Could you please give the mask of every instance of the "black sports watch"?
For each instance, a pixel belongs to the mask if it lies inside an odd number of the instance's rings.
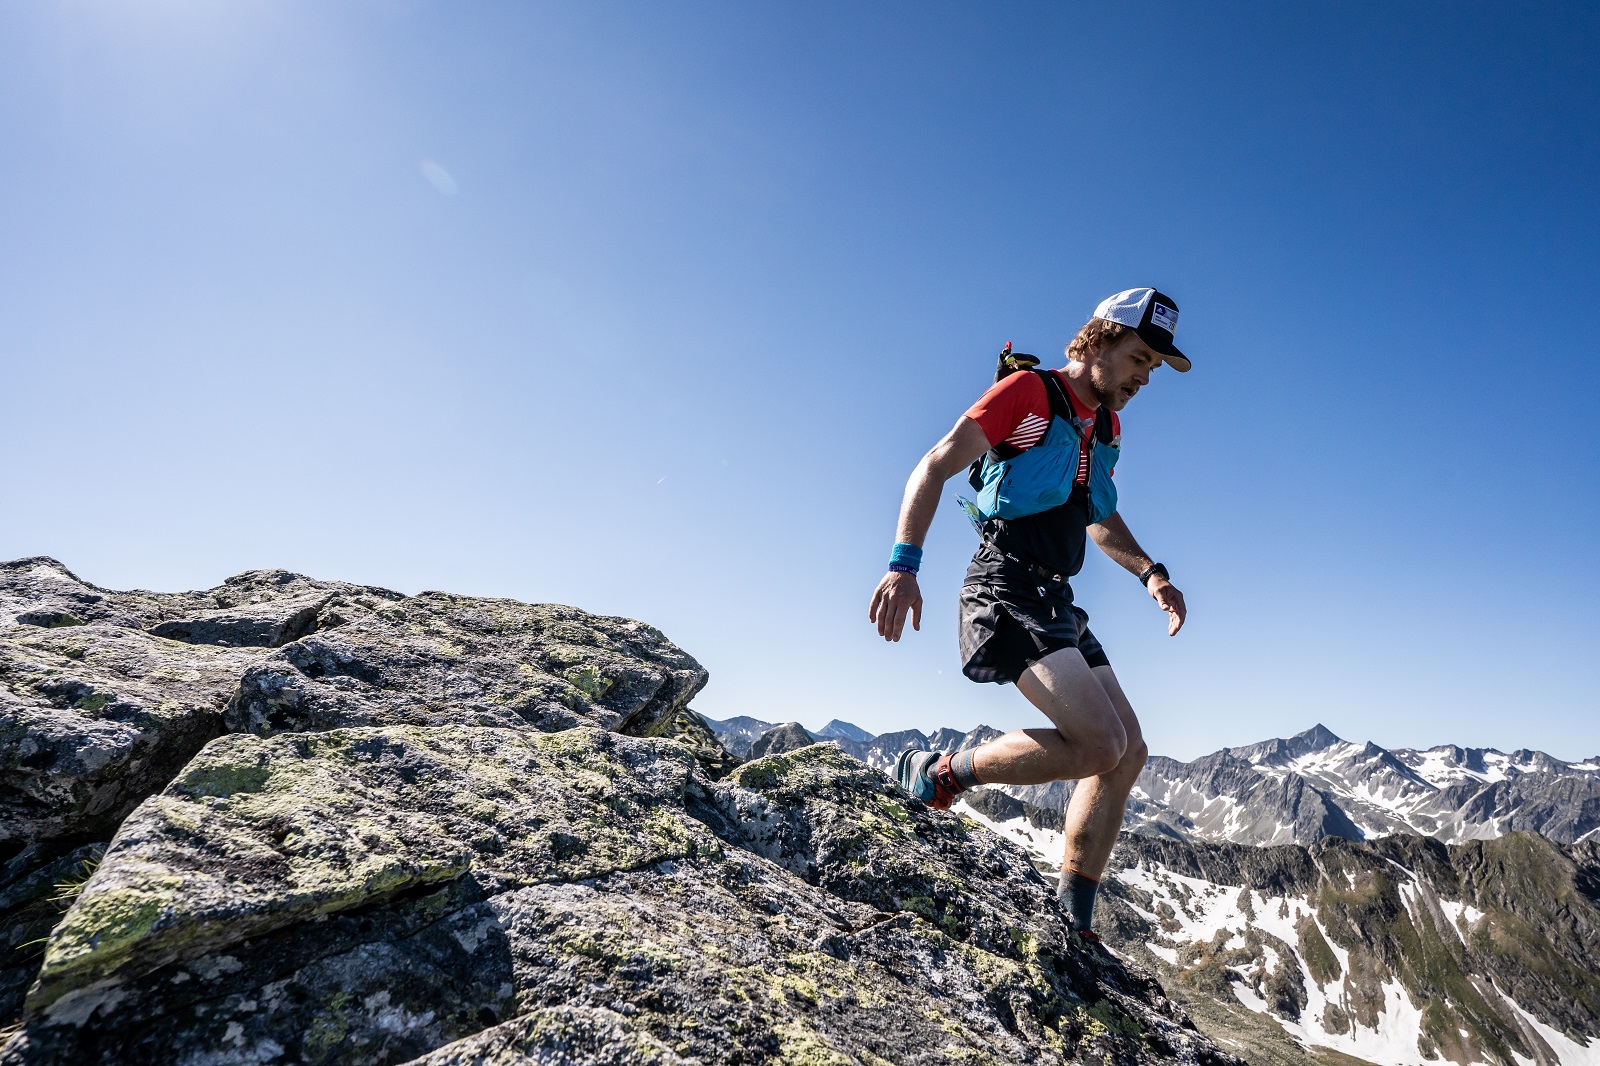
[[[1164,578],[1170,581],[1170,575],[1164,564],[1156,562],[1144,570],[1139,574],[1139,579],[1144,586],[1148,587],[1148,582],[1151,577],[1158,574]]]

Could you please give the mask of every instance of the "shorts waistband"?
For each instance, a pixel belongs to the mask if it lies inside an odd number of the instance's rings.
[[[1037,579],[1054,584],[1069,585],[1069,576],[1060,573],[1000,548],[990,538],[985,537],[982,542],[984,547],[1004,558],[1021,566]]]

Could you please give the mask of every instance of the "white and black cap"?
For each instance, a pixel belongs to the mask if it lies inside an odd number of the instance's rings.
[[[1163,356],[1164,360],[1180,372],[1188,372],[1192,362],[1173,344],[1178,315],[1177,305],[1170,297],[1152,288],[1134,288],[1116,294],[1101,302],[1095,310],[1093,317],[1132,327],[1146,345]]]

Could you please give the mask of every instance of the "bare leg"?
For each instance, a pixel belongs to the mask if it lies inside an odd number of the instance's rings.
[[[1069,648],[1054,652],[1027,669],[1017,683],[1018,689],[1049,718],[1056,728],[1017,730],[982,745],[974,751],[974,771],[983,782],[994,784],[1036,784],[1057,780],[1076,780],[1114,771],[1121,763],[1129,744],[1123,715],[1098,673],[1109,668],[1090,669],[1079,650]],[[1122,694],[1111,679],[1118,698]],[[1126,719],[1133,721],[1130,709]]]
[[[1064,829],[1066,840],[1063,867],[1096,879],[1101,876],[1122,825],[1127,798],[1146,760],[1147,750],[1138,721],[1110,666],[1090,667],[1076,649],[1062,649],[1033,664],[1017,681],[1018,689],[1056,725],[1054,729],[1027,729],[1010,732],[974,750],[974,771],[984,783],[1029,785],[1058,780],[1079,780],[1066,811]]]
[[[1146,760],[1147,750],[1138,721],[1110,666],[1098,666],[1092,672],[1119,716],[1127,740],[1123,755],[1113,769],[1082,781],[1075,788],[1066,813],[1064,829],[1066,840],[1062,867],[1099,880],[1122,825],[1128,796]]]

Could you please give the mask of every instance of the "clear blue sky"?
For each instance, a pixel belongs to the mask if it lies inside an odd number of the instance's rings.
[[[712,670],[700,710],[820,724],[838,715],[870,729],[1039,723],[1013,689],[971,685],[958,674],[954,598],[973,537],[953,508],[937,519],[922,580],[932,609],[921,633],[886,647],[865,622],[907,473],[988,382],[999,344],[1055,354],[1108,293],[1151,283],[1176,297],[1192,374],[1164,373],[1124,411],[1123,515],[1188,596],[1192,621],[1175,640],[1134,580],[1093,555],[1077,587],[1158,752],[1184,757],[1313,725],[1381,744],[1535,746],[1569,759],[1600,753],[1596,640],[1600,277],[1600,16],[1593,5],[1254,5],[107,2],[0,6],[0,424],[4,430],[0,558],[43,552],[107,587],[193,588],[260,566],[386,585],[564,602],[654,622]]]

